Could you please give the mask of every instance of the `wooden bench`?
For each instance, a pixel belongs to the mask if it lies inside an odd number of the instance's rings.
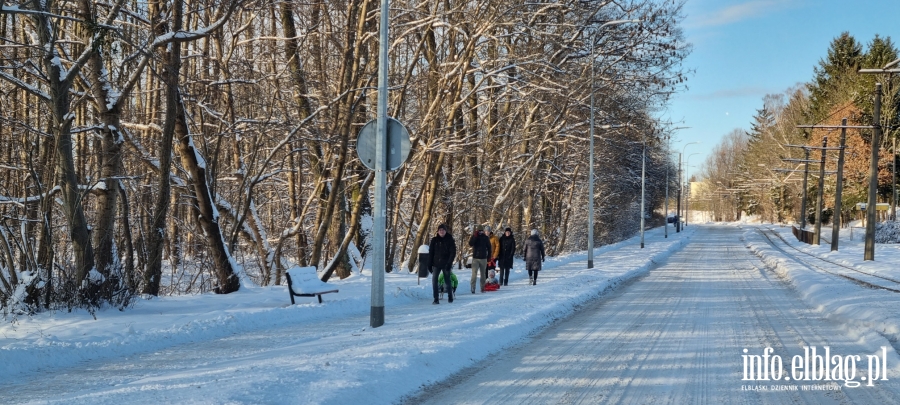
[[[322,294],[340,292],[336,288],[320,280],[317,275],[315,267],[303,267],[295,266],[285,272],[289,294],[292,305],[295,304],[294,296],[303,297],[317,297],[319,303],[322,303]]]

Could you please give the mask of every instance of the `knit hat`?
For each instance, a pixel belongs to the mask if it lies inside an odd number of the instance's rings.
[[[538,230],[536,229],[532,229],[531,234],[532,235],[538,235]]]
[[[488,232],[492,232],[492,230],[491,226],[487,225],[484,228],[485,231]]]
[[[438,226],[438,230],[444,229],[446,232],[447,228],[446,225],[442,223]]]
[[[481,225],[477,225],[475,228],[476,231],[483,231],[484,229],[485,228]]]
[[[509,232],[512,233],[512,232],[511,228],[507,227],[505,230],[505,232]]]

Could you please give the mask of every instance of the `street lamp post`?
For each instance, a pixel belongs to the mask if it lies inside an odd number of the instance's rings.
[[[701,143],[698,141],[694,141],[696,142],[691,142],[684,145],[682,153],[679,154],[678,161],[679,165],[678,172],[678,182],[679,186],[677,191],[676,216],[675,229],[676,227],[676,233],[680,232],[681,228],[681,224],[680,222],[682,217],[681,206],[682,194],[683,188],[681,180],[682,178],[682,158],[688,145]]]
[[[668,234],[668,214],[669,216],[668,208],[669,196],[668,192],[669,188],[669,181],[668,172],[669,164],[670,160],[669,147],[669,137],[667,137],[666,142],[666,152],[665,154],[666,158],[665,162],[666,168],[666,187],[664,209],[664,216],[665,220],[664,225],[664,238],[667,238]]]
[[[601,24],[595,33],[591,38],[590,60],[591,66],[590,87],[590,128],[589,151],[589,173],[588,196],[588,230],[587,234],[588,244],[588,253],[587,268],[593,268],[594,250],[594,239],[593,235],[594,221],[594,131],[595,127],[594,110],[594,53],[596,38],[596,32],[607,26],[633,22],[640,22],[640,20],[614,20]],[[609,124],[602,127],[613,128]]]
[[[641,182],[641,195],[640,218],[640,248],[643,249],[644,247],[644,238],[645,216],[645,187],[646,147],[645,133],[642,130],[642,159]]]
[[[689,178],[687,171],[689,170],[689,160],[691,156],[701,154],[699,153],[692,153],[685,158],[685,185],[690,189]],[[687,227],[688,225],[689,208],[690,194],[685,196],[685,217],[684,226]]]
[[[669,213],[668,209],[669,197],[669,172],[670,154],[669,152],[670,148],[671,134],[666,136],[666,154],[665,152],[666,160],[666,182],[665,201],[664,206],[665,214],[664,233],[664,237],[667,238],[668,234],[668,217]],[[686,129],[691,127],[678,127],[672,129],[673,131],[679,129]]]

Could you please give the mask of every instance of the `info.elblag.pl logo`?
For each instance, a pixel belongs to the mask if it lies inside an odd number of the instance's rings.
[[[803,346],[804,353],[795,355],[790,359],[790,376],[786,375],[786,364],[780,355],[775,355],[772,347],[766,347],[761,355],[746,354],[748,349],[743,349],[743,381],[754,381],[815,382],[817,383],[831,381],[839,382],[843,381],[843,385],[850,388],[860,387],[861,382],[867,382],[867,386],[873,386],[876,380],[887,381],[887,348],[882,346],[880,355],[848,355],[832,354],[829,346],[824,346],[822,351],[818,351],[816,347]],[[862,371],[858,371],[858,366],[863,366]]]

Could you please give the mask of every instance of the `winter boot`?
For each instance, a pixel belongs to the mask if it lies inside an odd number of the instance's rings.
[[[448,292],[448,303],[452,303],[454,300],[454,294],[451,290],[451,292]]]
[[[433,305],[437,305],[439,304],[439,300],[435,299],[433,302]]]

